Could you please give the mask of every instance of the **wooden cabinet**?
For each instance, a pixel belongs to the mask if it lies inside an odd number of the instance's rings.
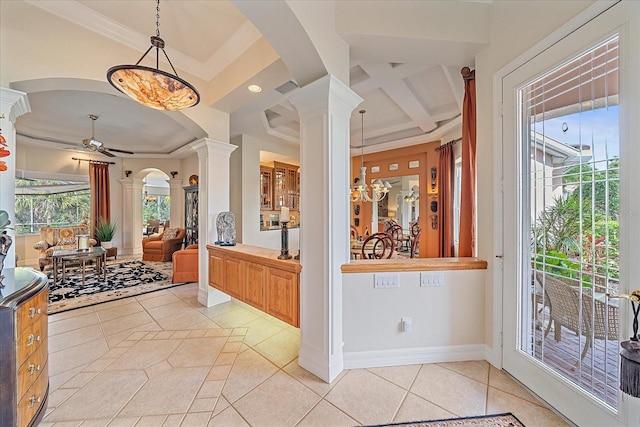
[[[48,288],[46,275],[35,270],[24,268],[6,269],[2,270],[6,277],[3,283],[7,286],[0,295],[0,380],[0,425],[23,427],[38,425],[46,410],[49,384],[48,371],[48,353],[47,336],[48,320],[47,316]]]
[[[224,247],[208,245],[209,261],[209,285],[237,299],[253,306],[277,318],[299,328],[299,276],[301,269],[299,262],[294,260],[277,260],[280,251],[239,244],[232,247]]]
[[[246,264],[245,297],[245,302],[265,312],[265,295],[266,295],[264,283],[266,283],[266,267],[260,264],[252,262],[247,262]]]
[[[209,263],[208,268],[209,274],[209,285],[219,290],[224,291],[223,268],[223,258],[213,253],[209,252]]]
[[[268,270],[266,284],[266,312],[289,324],[298,323],[299,315],[299,274],[286,271],[271,267]]]
[[[183,187],[185,194],[185,234],[184,245],[185,247],[189,245],[198,243],[198,185],[192,185],[194,186]]]
[[[245,262],[235,257],[223,257],[224,269],[224,292],[237,299],[244,301],[245,274]]]
[[[285,205],[292,210],[299,210],[300,190],[300,179],[299,166],[278,162],[273,162],[269,164],[264,164],[260,166],[260,184],[261,210],[278,210]]]
[[[260,210],[273,210],[273,168],[265,166],[260,166]]]

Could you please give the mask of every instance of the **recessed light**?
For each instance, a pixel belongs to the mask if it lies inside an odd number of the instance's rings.
[[[248,90],[254,93],[258,93],[262,91],[262,88],[260,86],[256,85],[249,85],[248,88]]]

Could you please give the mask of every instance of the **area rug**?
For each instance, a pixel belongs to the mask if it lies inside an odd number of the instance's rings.
[[[111,261],[107,263],[106,282],[101,274],[98,278],[93,266],[86,267],[85,282],[83,286],[81,272],[77,269],[73,269],[68,272],[63,284],[59,273],[57,283],[53,283],[52,271],[49,275],[49,298],[48,313],[52,314],[138,295],[178,286],[185,283],[171,283],[172,269],[172,263],[151,262],[136,260],[129,260],[125,261]]]
[[[420,421],[370,426],[371,427],[403,426],[410,427],[464,427],[468,426],[475,427],[524,427],[524,424],[520,421],[511,413],[500,414],[472,417],[456,418],[427,421]]]

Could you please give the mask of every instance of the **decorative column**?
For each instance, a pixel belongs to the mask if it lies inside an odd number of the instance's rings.
[[[302,367],[329,383],[343,370],[342,339],[342,280],[341,265],[349,262],[349,208],[350,161],[349,150],[351,112],[363,101],[349,87],[332,76],[326,76],[302,88],[289,98],[300,116],[301,199],[300,209],[303,220],[300,229],[301,263],[300,304],[301,339],[298,363]]]
[[[199,262],[199,286],[198,301],[207,307],[231,300],[229,296],[213,288],[208,285],[208,254],[206,248],[207,243],[213,245],[217,237],[215,223],[219,212],[229,211],[230,183],[230,155],[238,146],[205,138],[191,146],[197,152],[199,163],[198,227],[199,248],[198,252]]]
[[[182,187],[183,179],[169,179],[168,182],[170,190],[170,198],[171,202],[170,209],[170,227],[182,227],[185,221],[184,214],[184,191]]]
[[[122,208],[120,226],[122,230],[121,255],[142,255],[142,194],[143,180],[136,178],[124,178],[120,180],[123,189],[122,194]]]
[[[0,88],[0,128],[8,146],[4,148],[10,152],[8,156],[0,158],[4,162],[3,169],[5,165],[7,170],[0,170],[0,209],[4,210],[8,213],[12,229],[15,225],[15,175],[16,167],[15,163],[16,155],[16,137],[15,122],[18,117],[26,113],[31,111],[27,95],[26,93],[4,88]],[[7,268],[15,267],[15,230],[8,230],[7,234],[11,235],[13,242],[8,251],[4,261],[4,267]]]

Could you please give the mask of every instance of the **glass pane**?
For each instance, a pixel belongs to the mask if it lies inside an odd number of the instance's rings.
[[[606,298],[606,293],[618,294],[619,276],[619,251],[618,226],[619,207],[618,68],[618,38],[614,37],[534,81],[520,91],[523,142],[523,170],[527,171],[528,181],[522,183],[524,217],[530,217],[530,222],[523,238],[531,243],[523,265],[520,349],[612,407],[617,408],[618,384],[618,300]]]

